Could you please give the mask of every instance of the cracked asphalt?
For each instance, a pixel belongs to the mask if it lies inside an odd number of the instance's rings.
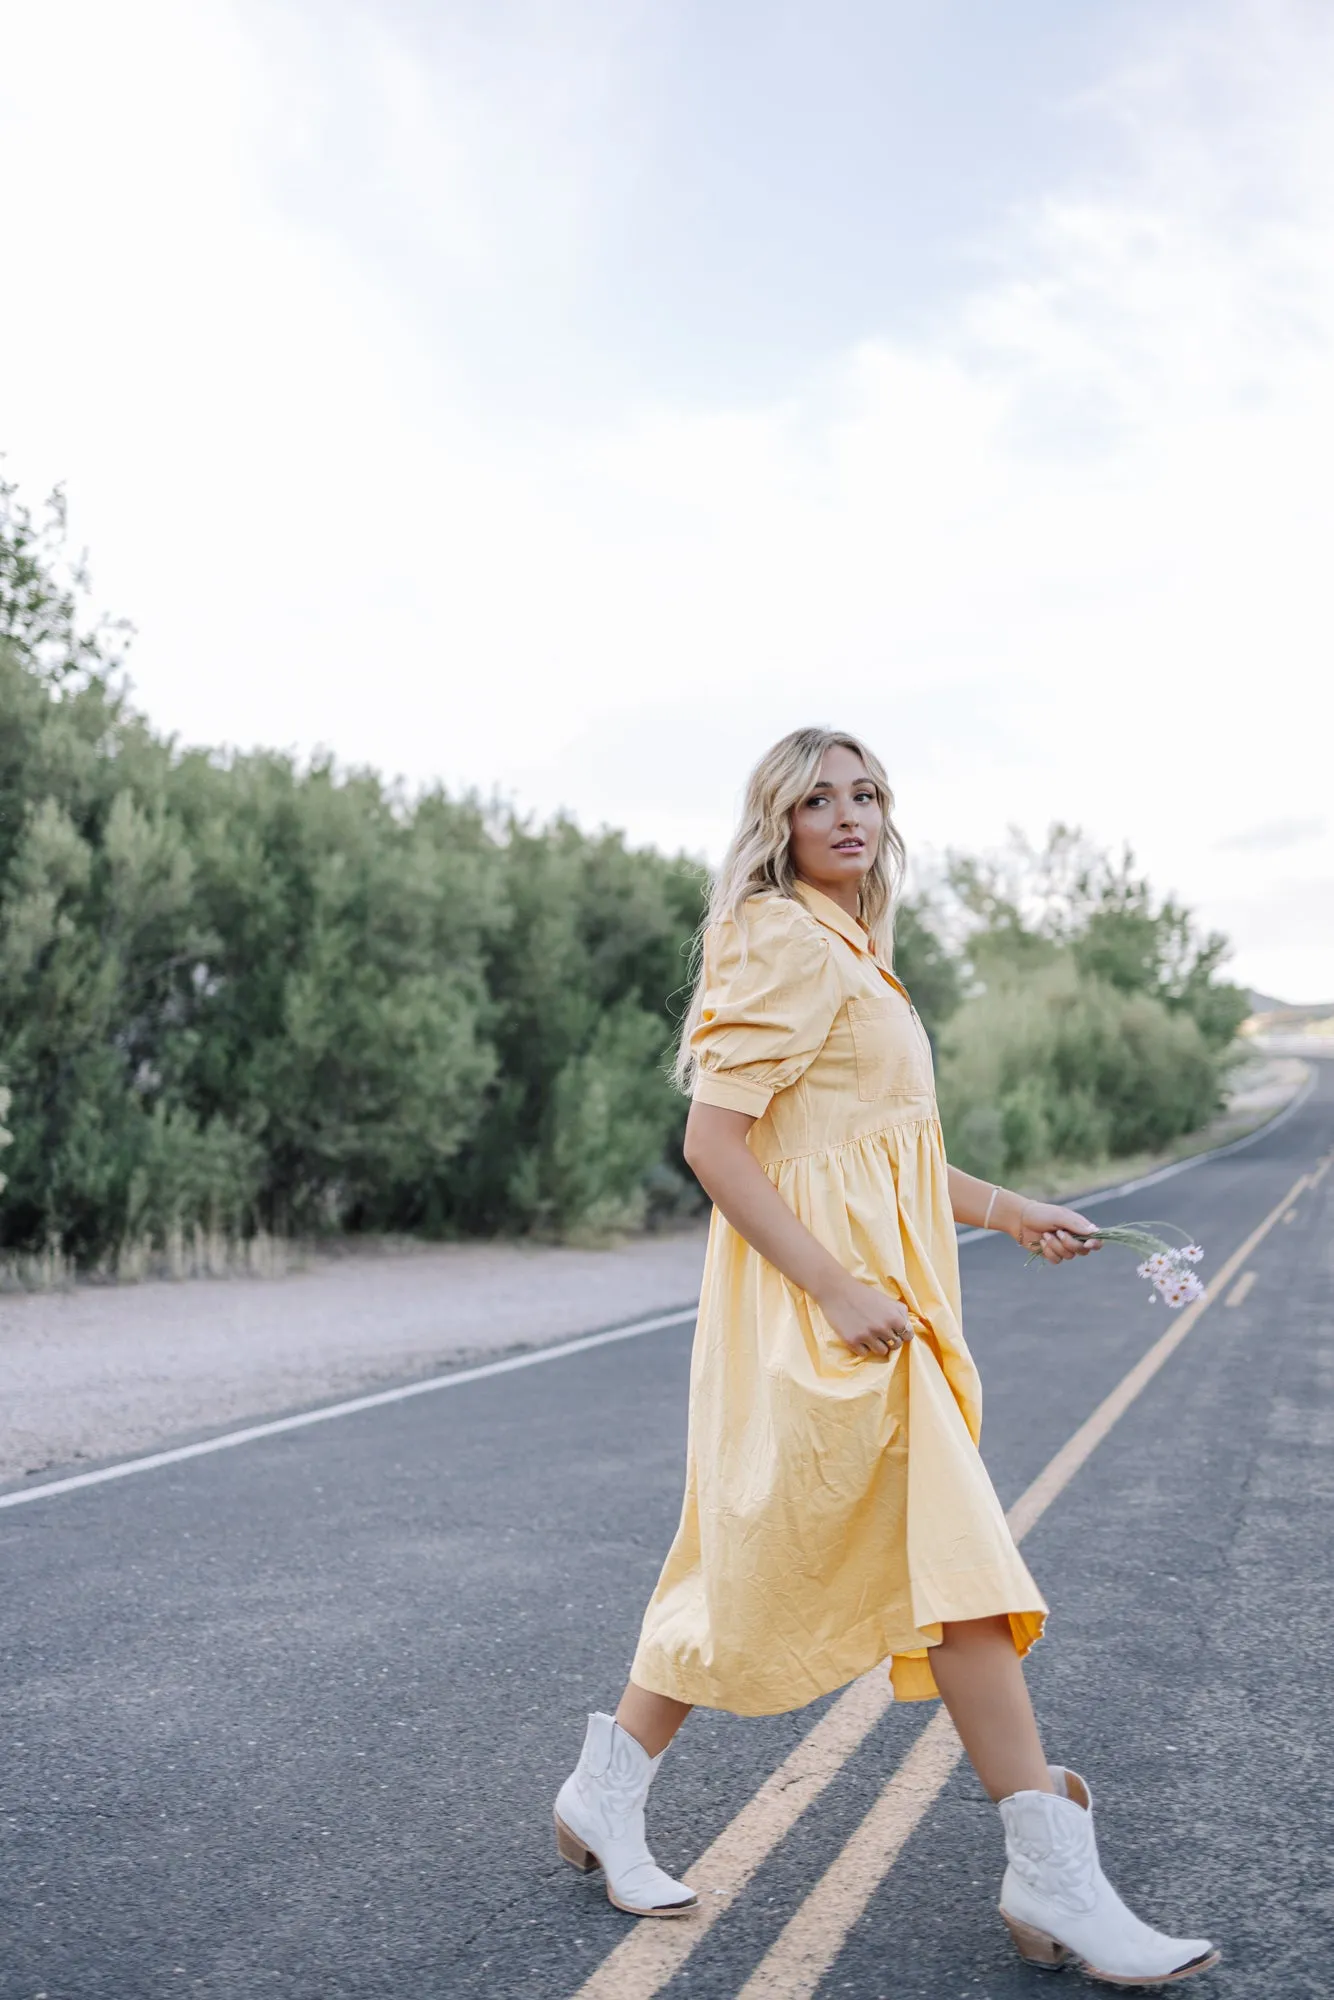
[[[578,1748],[586,1708],[614,1703],[680,1499],[689,1336],[686,1329],[655,1334],[0,1512],[0,2000],[162,2000],[176,1995],[565,2000],[624,1933],[628,1920],[553,1854],[549,1803]],[[1257,1279],[1240,1306],[1213,1305],[1024,1544],[1054,1611],[1030,1674],[1050,1752],[1090,1777],[1108,1872],[1149,1917],[1215,1936],[1226,1960],[1193,1991],[1268,2000],[1330,1994],[1334,1896],[1330,1872],[1334,1447],[1333,1170],[1269,1234],[1249,1262]],[[963,1249],[968,1334],[987,1386],[984,1450],[1003,1498],[1010,1503],[1167,1324],[1121,1255],[1052,1273],[992,1238]],[[1051,1990],[1014,1958],[994,1910],[1001,1854],[994,1812],[962,1769],[917,1830],[817,1991],[820,2000],[1008,2000]],[[665,1991],[670,2000],[732,2000],[803,1895],[831,1863],[931,1711],[915,1706],[889,1714]],[[1334,1143],[1334,1063],[1321,1063],[1313,1096],[1256,1143],[1096,1211],[1101,1218],[1178,1220],[1206,1244],[1208,1275]],[[652,1804],[654,1842],[665,1865],[681,1868],[721,1830],[822,1709],[760,1722],[697,1713],[664,1763]]]

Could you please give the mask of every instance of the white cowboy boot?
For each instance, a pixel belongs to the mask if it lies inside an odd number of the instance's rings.
[[[642,1746],[607,1714],[591,1714],[578,1765],[559,1791],[555,1809],[557,1848],[563,1859],[585,1872],[603,1867],[609,1900],[620,1909],[639,1916],[680,1917],[698,1906],[695,1892],[657,1867],[646,1845],[644,1804],[662,1755],[652,1760]]]
[[[1008,1859],[999,1908],[1023,1959],[1052,1968],[1075,1958],[1092,1978],[1122,1986],[1158,1985],[1190,1977],[1217,1965],[1220,1954],[1206,1939],[1173,1938],[1156,1931],[1133,1915],[1101,1872],[1095,1839],[1091,1794],[1081,1777],[1060,1767],[1049,1767],[1056,1794],[1021,1790],[1000,1802]]]

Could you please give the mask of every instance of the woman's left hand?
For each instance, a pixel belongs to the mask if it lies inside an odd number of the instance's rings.
[[[1026,1200],[1021,1215],[1016,1239],[1025,1250],[1040,1251],[1046,1261],[1053,1264],[1086,1254],[1101,1247],[1099,1240],[1080,1241],[1079,1237],[1092,1236],[1097,1226],[1074,1210],[1062,1206]]]

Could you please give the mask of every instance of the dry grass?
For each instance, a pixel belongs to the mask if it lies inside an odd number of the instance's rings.
[[[196,1228],[190,1231],[174,1231],[161,1243],[145,1238],[125,1243],[91,1270],[82,1270],[55,1244],[37,1253],[12,1253],[0,1259],[0,1292],[32,1292],[70,1289],[77,1283],[134,1283],[152,1279],[181,1280],[199,1277],[279,1277],[307,1266],[310,1247],[295,1240],[277,1237],[262,1231],[245,1238]]]
[[[145,1281],[208,1278],[281,1277],[346,1254],[400,1256],[437,1247],[418,1238],[395,1235],[321,1238],[318,1242],[275,1236],[263,1231],[244,1238],[197,1228],[171,1233],[164,1243],[144,1238],[124,1244],[92,1270],[81,1269],[54,1243],[41,1252],[0,1255],[0,1293],[61,1291],[82,1284],[132,1284]],[[1303,1083],[1309,1066],[1296,1058],[1257,1056],[1238,1066],[1234,1076],[1228,1109],[1200,1130],[1184,1136],[1166,1151],[1107,1159],[1055,1159],[1039,1162],[1015,1178],[1016,1190],[1037,1199],[1065,1199],[1147,1174],[1160,1166],[1204,1152],[1256,1130],[1275,1115]],[[560,1239],[575,1248],[609,1249],[643,1232],[624,1227],[592,1227]],[[660,1221],[657,1234],[696,1226],[697,1214]]]

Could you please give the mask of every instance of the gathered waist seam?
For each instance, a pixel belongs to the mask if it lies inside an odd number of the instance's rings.
[[[780,1166],[810,1158],[837,1154],[870,1140],[880,1139],[893,1132],[910,1130],[925,1125],[939,1126],[939,1114],[937,1106],[930,1111],[914,1118],[893,1121],[875,1129],[833,1144],[815,1147],[770,1158],[757,1155],[758,1163],[766,1168]]]

